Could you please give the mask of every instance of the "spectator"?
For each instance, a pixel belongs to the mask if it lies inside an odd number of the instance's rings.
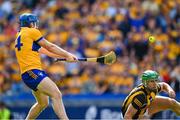
[[[174,68],[175,69],[171,72],[170,77],[171,75],[171,81],[169,82],[170,86],[174,89],[175,92],[179,92],[180,90],[180,65],[178,65],[178,66]]]
[[[28,90],[18,90],[25,88],[16,85],[21,81],[19,74],[19,69],[15,60],[14,48],[14,44],[16,29],[18,25],[16,22],[19,15],[23,12],[31,12],[37,14],[41,20],[40,27],[41,31],[48,40],[63,47],[68,46],[64,49],[69,50],[80,57],[93,57],[103,55],[109,51],[114,50],[118,56],[116,63],[110,66],[105,66],[95,63],[54,63],[52,59],[42,55],[43,66],[59,87],[63,92],[65,94],[94,93],[113,93],[117,94],[122,92],[125,93],[129,92],[132,86],[136,84],[137,75],[146,69],[156,69],[163,76],[163,80],[169,83],[179,91],[178,86],[178,76],[176,70],[180,60],[180,45],[179,2],[177,1],[148,0],[90,0],[86,1],[82,0],[75,0],[61,1],[57,0],[53,1],[41,0],[29,0],[10,1],[0,0],[0,72],[0,94],[2,94],[9,90],[13,94],[12,90],[27,91]],[[156,40],[153,44],[149,44],[147,41],[149,35],[155,35]],[[127,72],[127,76],[123,77],[125,71]],[[101,75],[106,76],[101,80]],[[59,81],[62,77],[63,81]]]

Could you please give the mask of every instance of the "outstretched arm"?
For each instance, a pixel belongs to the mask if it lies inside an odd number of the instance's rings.
[[[61,57],[65,58],[69,61],[72,61],[77,60],[77,57],[74,55],[61,48],[56,45],[52,43],[47,41],[47,40],[43,38],[44,39],[40,41],[37,43],[48,51],[43,50],[45,51],[43,52],[49,56],[56,57]],[[41,53],[43,51],[42,49]]]
[[[39,53],[44,54],[50,57],[57,58],[61,58],[63,56],[60,56],[49,51],[43,47],[41,47],[38,51]]]
[[[167,83],[163,82],[159,83],[159,84],[161,87],[161,91],[163,91],[167,93],[168,93],[171,98],[175,98],[175,96],[176,96],[174,91]]]

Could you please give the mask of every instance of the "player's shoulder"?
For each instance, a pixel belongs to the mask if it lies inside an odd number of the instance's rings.
[[[136,99],[140,99],[144,101],[145,101],[146,97],[146,94],[144,89],[142,88],[144,87],[138,86],[134,88],[129,95],[129,96],[133,96],[133,99],[138,98]]]
[[[135,93],[134,98],[140,99],[144,101],[146,100],[146,92],[144,86],[140,84],[141,85],[139,85],[135,88],[134,95]]]
[[[147,102],[146,98],[146,94],[145,93],[141,91],[141,93],[139,90],[139,94],[136,94],[133,99],[132,102],[132,106],[133,104],[134,108],[139,109],[140,108],[144,108],[146,105],[146,100]]]
[[[21,34],[27,34],[31,35],[39,31],[34,28],[25,27],[21,27],[20,31],[18,32]]]
[[[138,91],[136,95],[135,94],[134,98],[141,99],[143,101],[147,100],[146,99],[146,94],[142,91]]]
[[[145,94],[145,87],[141,84],[139,85],[132,90],[132,91],[141,93]]]
[[[29,30],[33,33],[39,33],[41,31],[39,29],[33,28],[29,28]]]

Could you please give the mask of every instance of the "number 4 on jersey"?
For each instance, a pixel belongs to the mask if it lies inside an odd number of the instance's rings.
[[[16,43],[15,47],[16,49],[17,47],[19,52],[21,50],[21,46],[23,46],[23,43],[21,43],[21,36],[18,36],[17,41],[17,45]]]

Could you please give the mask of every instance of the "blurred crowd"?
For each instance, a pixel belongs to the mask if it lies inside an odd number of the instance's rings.
[[[180,9],[180,0],[49,0],[0,0],[0,94],[7,92],[12,92],[13,94],[26,91],[29,91],[21,81],[19,70],[14,51],[14,42],[16,33],[19,29],[18,18],[19,15],[25,12],[30,12],[38,15],[40,22],[39,28],[46,39],[58,45],[64,49],[75,54],[79,57],[94,57],[104,55],[112,50],[116,52],[117,56],[117,62],[110,66],[97,63],[89,63],[85,62],[71,63],[62,62],[54,63],[52,58],[42,55],[43,67],[64,94],[84,94],[88,93],[97,94],[114,93],[112,94],[127,93],[136,85],[140,83],[139,76],[144,70],[150,69],[157,70],[161,76],[161,80],[167,82],[174,88],[176,92],[180,92]],[[155,36],[156,40],[154,43],[149,43],[147,38],[151,35]]]

